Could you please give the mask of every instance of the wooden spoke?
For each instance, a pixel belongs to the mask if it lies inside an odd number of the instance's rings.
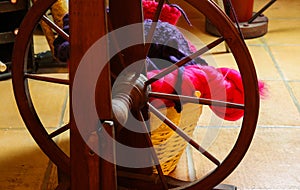
[[[70,125],[68,124],[64,125],[63,127],[61,127],[53,132],[49,135],[49,138],[53,138],[57,136],[70,129]]]
[[[42,76],[33,74],[27,74],[29,73],[23,75],[25,76],[23,77],[36,80],[41,81],[55,83],[60,84],[69,85],[69,80],[67,79],[62,79],[51,77]]]
[[[164,2],[165,2],[164,0],[160,0],[157,6],[157,7],[153,20],[152,18],[153,23],[152,21],[148,34],[146,38],[146,42],[147,42],[145,45],[145,55],[149,55],[148,54],[151,44],[154,34],[157,24],[159,18],[163,7]]]
[[[153,106],[149,103],[148,102],[149,110],[155,115],[168,126],[180,136],[187,142],[196,149],[207,158],[219,167],[220,163],[213,155],[208,152],[195,141],[190,137],[181,129],[177,126],[169,119]]]
[[[187,63],[195,58],[196,58],[203,54],[209,50],[215,47],[224,41],[224,39],[225,38],[221,37],[216,40],[212,42],[206,46],[202,48],[194,53],[190,55],[185,57],[179,61],[175,64],[172,65],[168,67],[164,70],[151,78],[145,82],[145,85],[149,85],[154,82],[158,80],[175,70]]]
[[[139,117],[142,121],[142,127],[144,130],[144,135],[148,144],[151,148],[150,147],[152,158],[154,161],[154,163],[158,163],[158,164],[155,165],[157,171],[163,186],[163,189],[168,189],[168,185],[165,177],[164,176],[162,169],[160,164],[159,164],[159,160],[155,151],[153,144],[151,140],[150,134],[148,128],[148,127],[142,114],[141,111],[140,111],[138,115]]]
[[[44,15],[43,14],[42,20],[46,23],[53,29],[61,36],[66,40],[69,41],[69,35],[66,33],[52,21],[47,17]]]
[[[175,101],[179,101],[183,103],[194,103],[206,105],[223,107],[240,109],[244,109],[245,108],[243,104],[240,104],[222,101],[195,97],[180,95],[170,94],[154,92],[150,92],[148,96],[151,97],[155,98],[166,99]]]

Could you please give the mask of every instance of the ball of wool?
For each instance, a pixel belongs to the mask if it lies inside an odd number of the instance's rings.
[[[164,21],[162,22],[167,22],[171,24],[176,25],[181,15],[181,13],[177,8],[169,6],[170,5],[164,4],[162,10],[160,14],[159,20]],[[144,19],[149,19],[153,20],[157,9],[158,3],[154,1],[151,1],[143,0],[143,7]]]
[[[153,44],[152,47],[156,45],[157,44],[167,46],[173,48],[173,50],[178,50],[176,51],[181,52],[182,57],[177,57],[179,60],[185,56],[191,55],[194,51],[195,50],[191,48],[191,46],[190,42],[186,39],[182,32],[175,26],[167,22],[163,22],[159,20],[156,24],[156,28],[151,42]],[[151,26],[153,22],[149,19],[144,20],[144,34],[146,38],[146,40]],[[194,60],[194,61],[199,64],[203,65],[207,65],[206,61],[199,57]],[[152,48],[151,48],[150,55],[156,50]],[[164,53],[169,53],[167,52],[163,52],[162,50],[161,55]],[[161,59],[164,56],[160,56]],[[159,54],[159,51],[155,51],[158,52]]]

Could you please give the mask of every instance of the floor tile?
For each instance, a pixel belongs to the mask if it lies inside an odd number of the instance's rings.
[[[262,46],[249,46],[250,53],[254,63],[257,74],[258,79],[261,80],[279,80],[280,78],[280,76],[268,51]]]
[[[283,82],[277,81],[266,81],[266,85],[268,89],[266,97],[261,100],[259,120],[258,121],[258,125],[277,126],[300,126],[300,114],[294,102],[290,96],[290,92],[286,87]]]
[[[300,132],[300,129],[266,128],[258,128],[255,134],[250,147],[244,158],[238,166],[222,183],[237,186],[239,190],[248,189],[299,189],[300,187],[299,179],[300,164],[298,164],[300,160],[300,148],[296,145],[300,143],[298,136]],[[230,128],[218,129],[218,133],[214,137],[209,140],[206,132],[213,129],[208,129],[198,128],[195,132],[195,139],[202,145],[205,138],[211,143],[208,148],[209,152],[222,161],[232,149],[232,147],[236,141],[236,136],[239,134],[238,129]],[[214,169],[213,164],[193,149],[194,154],[193,162],[195,166],[195,171],[198,179],[207,174]],[[180,177],[183,180],[190,180],[185,176],[188,172],[187,159],[184,154],[181,160],[182,162],[173,173]]]
[[[232,149],[232,148],[236,141],[239,130],[238,128],[219,128],[215,127],[207,128],[200,128],[195,129],[194,136],[195,140],[206,150],[221,162],[225,159]],[[198,178],[202,178],[207,174],[213,171],[217,166],[204,156],[194,149],[193,150],[193,156],[196,173]]]
[[[263,42],[262,38],[263,40],[263,38],[267,33],[263,36],[262,36],[254,38],[249,39],[245,39],[246,44],[248,47],[251,46],[262,46],[264,42]]]
[[[295,102],[296,100],[299,104],[300,100],[300,81],[296,81],[298,82],[289,82],[289,84],[293,93],[295,97]]]
[[[0,126],[1,130],[3,128],[7,129],[17,127],[24,127],[24,124],[22,119],[17,108],[17,107],[12,89],[12,85],[11,80],[7,80],[5,81],[1,81],[0,84],[0,98],[1,96],[0,102],[1,108],[0,121]]]
[[[49,49],[51,48],[47,45],[44,44],[48,44],[46,37],[43,35],[34,35],[34,38],[33,38],[35,46],[34,44],[34,51],[35,53],[39,53],[43,52],[51,50]]]
[[[299,1],[291,0],[286,0],[282,1],[277,1],[270,6],[264,13],[266,16],[272,20],[275,19],[281,19],[283,18],[287,19],[300,18],[299,12],[300,8],[300,3]],[[255,0],[254,3],[254,12],[256,12],[260,10],[261,8],[269,2],[271,2],[268,0]]]
[[[299,54],[300,50],[300,41],[298,46],[271,46],[270,49],[278,67],[278,68],[282,74],[285,80],[300,80],[300,74],[299,76],[300,66],[300,57],[295,55]]]
[[[242,161],[229,177],[228,177],[221,183],[228,184],[237,186],[239,190],[246,189],[300,189],[299,177],[300,165],[298,164],[300,160],[300,148],[296,145],[300,143],[298,136],[300,132],[300,128],[257,128],[249,150]],[[208,151],[222,161],[232,149],[232,147],[236,141],[236,138],[239,133],[239,129],[231,128],[207,128],[197,128],[194,134],[195,138],[200,145],[210,150]],[[196,170],[197,178],[200,178],[214,169],[214,165],[196,151],[193,148],[194,156],[193,160]],[[186,155],[184,153],[180,163],[172,175],[178,177],[183,180],[190,180],[188,176],[188,167]]]
[[[267,35],[264,36],[264,38],[269,45],[286,45],[299,44],[300,42],[300,34],[299,36],[300,28],[300,19],[291,19],[287,20],[283,19],[284,20],[270,20],[269,22],[269,26]]]
[[[245,157],[237,168],[224,182],[224,183],[236,185],[240,189],[300,189],[300,179],[299,175],[300,169],[300,149],[298,145],[300,142],[298,137],[300,133],[300,129],[266,128],[259,128],[256,132],[250,148]]]
[[[27,130],[17,129],[11,130],[0,129],[0,144],[1,148],[0,165],[0,189],[13,190],[28,190],[41,189],[43,182],[44,175],[48,164],[49,160],[39,148],[33,140],[29,134]]]

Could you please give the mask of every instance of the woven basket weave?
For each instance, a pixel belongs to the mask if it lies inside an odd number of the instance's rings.
[[[187,142],[175,132],[171,129],[165,124],[153,115],[150,116],[151,136],[152,142],[154,146],[155,150],[160,162],[164,175],[167,175],[175,169],[178,162],[187,144]],[[202,105],[192,104],[188,103],[183,105],[182,113],[177,113],[173,107],[164,108],[159,110],[165,115],[175,124],[181,128],[185,133],[192,137],[195,128],[202,112]],[[156,169],[154,168],[154,172],[157,173]]]

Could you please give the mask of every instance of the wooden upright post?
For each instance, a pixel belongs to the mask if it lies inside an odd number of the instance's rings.
[[[70,53],[69,71],[70,75],[70,118],[71,130],[70,134],[71,174],[71,190],[94,189],[108,189],[112,190],[116,189],[116,180],[115,165],[104,160],[95,152],[95,148],[100,151],[101,145],[99,144],[100,140],[98,135],[99,123],[95,122],[95,118],[92,118],[94,113],[89,113],[85,114],[79,119],[87,121],[88,124],[85,126],[78,126],[76,115],[73,113],[80,111],[74,108],[78,102],[74,102],[74,96],[82,93],[86,93],[86,90],[90,90],[94,99],[83,99],[85,107],[89,108],[94,106],[97,110],[106,110],[100,111],[98,121],[108,120],[112,120],[111,104],[110,77],[109,73],[110,71],[109,65],[105,65],[100,76],[100,70],[93,70],[93,67],[89,68],[88,64],[80,68],[81,61],[89,48],[99,39],[107,33],[106,22],[106,8],[104,0],[72,0],[70,3],[69,14],[70,12],[70,42],[71,46]],[[98,57],[107,55],[106,47],[102,47]],[[89,83],[83,82],[82,88],[78,83],[74,84],[75,80],[81,80],[88,81],[91,78]],[[107,128],[108,132],[113,135],[113,127],[105,125],[102,127]],[[79,78],[75,73],[82,72],[83,68],[85,72]],[[91,77],[95,75],[99,73],[98,82]],[[98,93],[93,94],[93,92],[97,92],[102,89],[108,89]],[[96,104],[95,106],[95,99],[97,99]],[[87,112],[91,111],[87,108]],[[76,87],[76,92],[73,91]],[[79,130],[79,127],[84,128]],[[72,93],[77,93],[76,95]]]
[[[122,0],[93,0],[89,1],[83,0],[75,0],[70,2],[70,60],[69,64],[70,76],[70,100],[71,112],[70,116],[71,130],[71,189],[94,189],[113,190],[117,188],[116,178],[117,180],[116,166],[113,160],[106,161],[93,150],[99,150],[101,154],[109,155],[113,159],[115,158],[114,145],[109,138],[114,138],[114,131],[111,102],[111,88],[110,73],[112,69],[113,75],[118,75],[117,68],[126,69],[127,66],[136,61],[145,59],[143,29],[142,25],[135,33],[127,34],[135,38],[139,38],[141,43],[124,50],[120,50],[123,57],[123,67],[120,67],[120,62],[116,61],[116,66],[112,60],[109,64],[105,65],[99,70],[95,70],[93,64],[97,64],[97,56],[102,57],[109,56],[110,45],[104,43],[100,49],[89,62],[94,62],[90,64],[81,63],[82,59],[86,59],[90,47],[109,31],[115,30],[121,27],[136,23],[143,23],[141,0],[135,0],[126,1]],[[146,146],[144,142],[143,136],[139,135],[134,138],[124,139],[121,143],[135,144],[137,139],[142,137],[142,147]],[[93,110],[89,110],[94,106],[98,117],[95,122]],[[108,133],[110,137],[104,137],[101,135],[104,130]],[[145,68],[143,64],[137,72],[145,72]],[[84,98],[87,91],[92,94],[89,98]],[[78,119],[84,123],[84,126],[78,123]],[[151,168],[147,168],[148,173],[153,171]],[[82,114],[76,115],[79,111],[83,111]],[[111,39],[118,43],[119,39]],[[150,159],[150,157],[145,155],[145,159]],[[80,106],[78,107],[77,102],[82,106],[82,110]],[[109,1],[109,6],[104,4]],[[100,61],[99,64],[107,64]],[[95,81],[95,73],[98,74]],[[129,36],[123,36],[121,37],[128,38]],[[103,124],[99,127],[99,122]],[[81,80],[85,82],[77,82]],[[83,98],[79,98],[82,94]],[[111,48],[117,48],[118,46]]]

